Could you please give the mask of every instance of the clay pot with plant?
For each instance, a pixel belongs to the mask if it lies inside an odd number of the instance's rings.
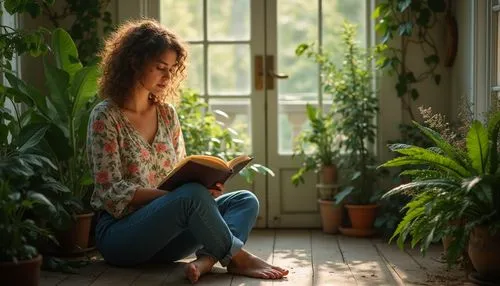
[[[383,164],[384,167],[412,167],[404,171],[405,175],[411,176],[412,181],[394,188],[385,194],[384,198],[402,192],[411,192],[412,198],[405,208],[406,214],[392,237],[398,237],[398,244],[402,247],[407,239],[411,239],[413,244],[419,243],[424,254],[430,243],[445,237],[450,237],[447,249],[447,262],[452,265],[466,251],[477,273],[474,278],[484,284],[500,282],[500,201],[500,178],[498,137],[500,128],[500,111],[489,114],[485,123],[475,120],[467,127],[465,147],[441,136],[442,132],[414,123],[426,136],[434,142],[434,147],[426,148],[401,143],[389,145],[391,150],[401,155]]]
[[[296,186],[304,181],[303,176],[308,172],[313,171],[319,173],[319,181],[316,186],[319,193],[319,201],[321,219],[323,232],[328,233],[337,233],[342,221],[342,206],[336,203],[335,198],[338,188],[338,161],[339,155],[338,138],[335,127],[335,122],[331,113],[323,114],[320,109],[309,104],[306,105],[309,127],[300,133],[295,142],[293,157],[299,157],[302,161],[302,166],[292,177],[292,183]]]

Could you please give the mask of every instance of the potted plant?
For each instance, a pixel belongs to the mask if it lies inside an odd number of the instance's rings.
[[[44,58],[44,68],[47,86],[49,91],[47,96],[42,93],[12,74],[6,74],[6,78],[15,91],[16,99],[31,108],[24,116],[26,121],[48,127],[42,143],[42,147],[56,165],[58,170],[53,175],[70,190],[74,200],[84,206],[83,210],[75,204],[70,204],[66,207],[73,215],[74,222],[70,224],[67,231],[57,233],[63,252],[79,252],[88,248],[89,234],[93,213],[90,208],[87,200],[92,182],[85,152],[86,134],[89,115],[96,101],[98,69],[96,65],[92,65],[85,67],[80,63],[75,45],[67,32],[60,28],[53,30],[51,47],[56,65],[49,64],[50,58]]]
[[[376,199],[374,181],[377,176],[374,157],[370,151],[369,144],[374,144],[376,131],[375,120],[378,113],[378,100],[373,88],[373,76],[371,64],[372,55],[361,49],[355,41],[356,33],[355,25],[344,23],[342,36],[344,53],[341,66],[337,67],[331,58],[324,54],[315,52],[312,47],[304,44],[298,47],[299,54],[305,54],[321,64],[322,68],[323,81],[322,85],[326,94],[331,94],[333,99],[332,106],[333,110],[331,115],[335,120],[336,133],[342,136],[339,146],[343,157],[342,162],[343,168],[352,170],[351,180],[335,198],[338,204],[348,197],[348,202],[346,206],[353,229],[357,229],[353,235],[372,235],[377,205],[372,203]]]
[[[62,185],[49,176],[47,169],[55,168],[48,158],[40,154],[38,144],[48,128],[35,129],[29,125],[20,129],[15,118],[11,116],[9,110],[2,108],[0,112],[0,172],[0,285],[38,285],[39,281],[42,258],[38,250],[38,246],[43,243],[42,239],[54,239],[49,231],[43,226],[46,221],[56,220],[59,215],[63,216],[65,212],[58,209],[43,193],[59,194],[67,192]]]
[[[293,157],[299,156],[302,161],[302,167],[291,177],[292,183],[296,186],[304,181],[303,176],[308,172],[312,171],[320,173],[320,181],[317,185],[319,192],[319,201],[321,220],[323,232],[328,233],[337,233],[342,221],[342,206],[336,204],[335,199],[338,188],[338,168],[339,150],[337,133],[335,131],[335,121],[332,113],[323,114],[317,107],[307,104],[306,107],[309,124],[309,128],[302,131],[297,138],[295,143]]]
[[[498,137],[500,129],[500,111],[489,117],[485,127],[480,121],[474,120],[469,127],[466,139],[466,148],[460,148],[450,143],[434,130],[415,123],[424,134],[434,142],[435,147],[427,148],[403,144],[394,144],[389,146],[393,151],[402,155],[383,164],[382,167],[406,166],[410,167],[419,166],[405,171],[404,174],[412,177],[413,181],[390,190],[385,196],[390,196],[397,193],[410,190],[414,195],[406,207],[408,211],[392,237],[398,237],[398,243],[402,247],[404,242],[411,237],[413,245],[420,243],[422,253],[426,250],[431,242],[439,240],[448,235],[453,238],[447,250],[448,263],[454,263],[457,257],[467,252],[474,267],[484,280],[500,282],[500,231],[500,176],[498,156]],[[458,224],[451,224],[452,220],[463,222]],[[422,170],[421,165],[428,168]]]

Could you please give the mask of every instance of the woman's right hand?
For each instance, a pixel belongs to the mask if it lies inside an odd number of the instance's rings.
[[[212,197],[216,198],[220,196],[224,193],[224,185],[220,183],[217,183],[215,188],[211,189],[209,189],[210,194],[211,192]]]

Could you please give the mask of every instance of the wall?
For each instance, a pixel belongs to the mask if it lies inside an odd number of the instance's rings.
[[[41,57],[36,58],[26,55],[21,58],[21,75],[23,79],[36,87],[45,91],[45,79],[43,75],[43,66]],[[27,29],[35,29],[39,27],[44,27],[50,30],[54,28],[48,17],[45,15],[41,15],[33,20],[27,13],[20,18],[20,27]],[[107,9],[112,15],[113,23],[117,23],[118,19],[118,0],[112,0]],[[72,17],[68,17],[68,19],[59,24],[64,28],[68,28],[74,20]],[[55,1],[54,7],[57,11],[61,11],[65,1]]]
[[[457,119],[462,99],[466,100],[471,98],[473,93],[472,79],[470,75],[470,71],[472,67],[471,52],[471,48],[473,43],[472,34],[472,19],[471,15],[472,5],[472,1],[464,0],[457,0],[454,9],[454,14],[456,18],[458,26],[458,44],[457,55],[454,66],[451,72],[451,78],[450,87],[452,96],[451,101],[452,112],[451,117]]]
[[[444,19],[438,22],[431,32],[437,48],[441,63],[436,72],[441,75],[441,81],[439,85],[434,84],[434,79],[430,78],[424,82],[417,85],[420,96],[412,105],[412,111],[417,121],[421,119],[418,109],[421,106],[427,107],[431,106],[434,112],[438,112],[448,117],[451,116],[452,110],[452,94],[453,70],[462,65],[463,59],[457,59],[463,55],[458,55],[454,66],[450,68],[446,68],[442,63],[446,52],[446,44],[444,40],[447,32]],[[388,150],[387,145],[388,141],[400,139],[401,137],[398,125],[402,123],[409,124],[411,120],[406,111],[403,111],[401,101],[397,96],[395,85],[395,78],[385,74],[380,74],[378,84],[380,103],[380,115],[378,120],[379,130],[377,151],[381,162],[393,157],[393,153]],[[410,45],[408,49],[407,58],[407,62],[417,74],[426,67],[422,50],[414,45]],[[400,46],[400,41],[393,41],[390,45]],[[377,40],[381,37],[378,34]]]

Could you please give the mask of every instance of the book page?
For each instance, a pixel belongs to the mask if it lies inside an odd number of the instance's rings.
[[[198,163],[222,170],[226,170],[230,169],[230,168],[226,162],[222,159],[214,156],[204,155],[192,155],[188,157],[189,159],[193,161]]]
[[[229,161],[227,165],[232,169],[239,165],[243,163],[245,163],[245,164],[254,159],[246,155],[242,155],[240,156],[236,157]]]

